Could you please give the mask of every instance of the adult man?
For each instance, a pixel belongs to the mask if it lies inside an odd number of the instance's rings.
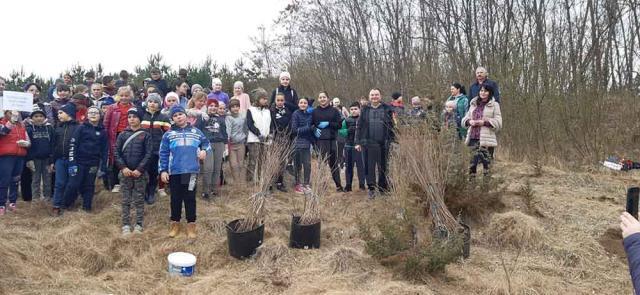
[[[395,139],[393,114],[394,114],[392,107],[383,103],[380,90],[376,88],[370,90],[369,97],[370,105],[363,108],[359,117],[356,130],[356,151],[364,151],[367,170],[366,179],[369,191],[368,193],[369,199],[374,199],[377,190],[382,193],[386,193],[388,190],[387,175],[390,146]],[[376,182],[376,166],[378,173],[378,178]]]
[[[500,95],[497,82],[488,79],[488,74],[487,70],[483,67],[478,67],[475,72],[476,76],[476,80],[471,85],[469,89],[470,91],[469,102],[474,98],[478,96],[480,89],[482,85],[487,85],[491,86],[494,90],[494,97],[496,102],[500,103]]]

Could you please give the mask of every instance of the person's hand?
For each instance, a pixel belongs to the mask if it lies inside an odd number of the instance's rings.
[[[200,150],[198,153],[198,159],[202,161],[204,161],[206,158],[207,152],[204,150]]]
[[[361,152],[362,150],[362,146],[360,145],[356,145],[355,147],[356,151]]]
[[[168,184],[169,182],[169,174],[166,172],[162,172],[161,175],[161,179],[163,182]]]
[[[329,122],[327,121],[323,121],[318,124],[318,128],[322,129],[326,128],[329,124]]]
[[[126,177],[130,177],[132,176],[132,172],[129,168],[125,168],[121,170],[122,174]]]
[[[314,132],[314,134],[316,138],[320,138],[321,134],[321,129],[317,128],[316,128]]]
[[[69,166],[68,168],[68,172],[69,176],[73,177],[77,175],[78,170],[78,166],[74,166],[76,165],[72,166]]]
[[[484,124],[484,120],[482,119],[478,120],[475,120],[475,124],[477,124],[474,126],[483,126]]]
[[[622,235],[624,239],[625,238],[631,235],[636,233],[640,233],[640,222],[627,212],[625,212],[620,215],[621,224],[620,222],[620,227],[622,231]]]
[[[49,173],[53,173],[55,170],[55,166],[54,164],[50,164],[49,167]]]
[[[9,129],[12,129],[14,126],[14,124],[9,121],[8,120],[5,124],[5,127]]]
[[[27,161],[26,166],[27,168],[33,172],[35,172],[35,165],[34,161],[30,160],[32,161]]]
[[[141,172],[137,170],[133,170],[131,173],[131,176],[135,178],[139,178],[142,174]]]
[[[19,140],[16,142],[19,147],[28,148],[30,146],[30,142],[26,140]]]

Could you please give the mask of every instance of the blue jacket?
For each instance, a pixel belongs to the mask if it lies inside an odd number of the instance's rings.
[[[107,133],[102,124],[95,126],[88,122],[85,122],[76,129],[73,136],[70,141],[69,148],[69,159],[70,165],[75,165],[98,166],[101,162],[106,164],[108,151],[107,137]],[[106,167],[106,165],[102,165],[101,166]]]
[[[479,95],[479,93],[481,86],[477,81],[474,81],[471,85],[469,89],[469,94],[470,94],[468,99],[467,108],[468,108],[470,101],[471,100]],[[500,94],[498,85],[495,81],[487,79],[483,82],[483,85],[487,85],[491,86],[494,90],[493,97],[494,97],[496,102],[500,103]]]
[[[170,130],[164,134],[160,145],[158,173],[167,172],[171,175],[199,173],[200,169],[198,155],[199,150],[211,151],[209,141],[199,129],[188,124],[183,128],[173,125]]]
[[[50,163],[53,163],[52,159],[54,142],[55,134],[54,129],[52,125],[47,123],[39,126],[31,124],[27,125],[27,128],[26,128],[31,144],[27,154],[27,160],[38,159],[49,159]]]
[[[623,244],[627,255],[629,268],[631,277],[635,292],[635,294],[640,294],[640,233],[636,233],[627,237],[623,240]]]
[[[153,80],[149,81],[148,85],[153,85],[157,87],[161,92],[161,96],[165,97],[164,96],[168,93],[171,91],[170,90],[166,81],[166,80],[162,79],[157,80]]]
[[[293,114],[291,120],[291,130],[293,137],[295,135],[294,148],[298,149],[309,148],[314,143],[315,139],[313,132],[312,123],[312,114],[306,111],[296,110]]]

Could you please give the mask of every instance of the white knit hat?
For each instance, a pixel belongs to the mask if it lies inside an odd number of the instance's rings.
[[[236,81],[233,86],[235,88],[240,88],[244,89],[244,86],[242,81]]]
[[[281,79],[285,77],[291,79],[291,76],[289,72],[285,71],[284,71],[280,73],[279,79]]]

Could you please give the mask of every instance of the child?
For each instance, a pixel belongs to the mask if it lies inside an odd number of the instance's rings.
[[[156,93],[150,93],[146,100],[146,111],[141,123],[142,127],[150,133],[152,146],[152,154],[146,170],[149,176],[149,180],[147,186],[145,198],[145,202],[150,205],[154,203],[156,198],[156,189],[158,186],[158,165],[159,157],[158,153],[161,140],[164,133],[169,130],[170,125],[168,116],[161,113],[161,107],[162,99],[160,95]],[[163,190],[159,192],[162,194]]]
[[[27,155],[27,167],[34,172],[31,183],[33,195],[37,198],[44,200],[51,200],[51,171],[48,169],[52,162],[54,139],[55,134],[53,126],[49,123],[45,123],[46,120],[44,111],[38,108],[34,108],[34,110],[31,114],[31,123],[27,127],[27,132],[32,143]],[[42,194],[41,191],[41,183],[42,185]]]
[[[147,187],[148,177],[146,173],[147,164],[152,154],[151,136],[146,130],[141,128],[141,122],[144,117],[144,112],[142,109],[132,108],[127,111],[128,128],[118,135],[116,146],[116,166],[120,171],[119,176],[122,193],[122,234],[126,236],[131,233],[130,215],[130,211],[132,204],[135,208],[136,214],[136,223],[134,229],[135,234],[143,232],[144,203]]]
[[[338,132],[340,136],[346,139],[344,152],[346,165],[346,179],[345,192],[349,192],[352,191],[352,185],[354,162],[357,171],[359,188],[363,192],[365,189],[364,159],[362,152],[355,150],[355,134],[357,126],[357,122],[360,114],[360,102],[355,102],[350,105],[349,111],[351,115],[343,121],[342,129]]]
[[[79,192],[82,196],[83,200],[83,210],[90,212],[92,208],[92,202],[95,190],[95,181],[99,168],[105,169],[106,165],[108,149],[107,140],[107,134],[101,123],[101,115],[98,107],[92,106],[87,111],[87,121],[78,126],[74,133],[69,145],[68,161],[69,165],[68,169],[69,177],[64,192],[65,208],[71,208],[75,202]]]
[[[69,149],[72,136],[78,127],[78,125],[75,120],[75,115],[76,109],[74,104],[70,103],[65,105],[57,112],[59,124],[55,129],[53,158],[54,162],[51,169],[55,169],[55,177],[53,201],[53,207],[52,212],[53,216],[60,216],[65,204],[64,195],[65,187],[69,177]]]
[[[250,107],[246,117],[248,132],[247,144],[249,152],[249,159],[247,175],[247,180],[252,181],[256,180],[254,173],[260,170],[262,163],[262,159],[264,156],[264,145],[268,142],[270,133],[271,121],[271,114],[268,105],[267,94],[263,89],[256,94],[257,99],[256,99],[255,106]]]
[[[208,107],[206,95],[204,92],[197,93],[188,101],[186,110],[187,112],[187,119],[189,123],[193,126],[201,127],[205,122],[209,120],[209,117],[207,113],[207,105]]]
[[[58,97],[56,98],[50,103],[54,114],[57,114],[58,112],[62,107],[64,105],[68,103],[71,91],[68,85],[64,84],[59,84],[56,88],[56,92]],[[56,120],[55,122],[56,124],[60,121]]]
[[[271,110],[271,116],[272,128],[275,136],[281,136],[290,137],[289,130],[292,113],[289,109],[285,107],[285,94],[281,92],[276,94],[275,100],[275,104]],[[286,188],[284,184],[283,173],[285,171],[280,171],[277,178],[276,183],[276,187],[279,191],[283,192],[287,192]],[[288,162],[288,159],[283,159],[284,162]]]
[[[219,106],[217,100],[212,99],[207,101],[207,103],[209,118],[203,125],[202,131],[211,144],[212,150],[212,156],[207,158],[208,161],[205,161],[205,172],[203,176],[203,182],[205,187],[203,190],[203,199],[209,199],[209,191],[214,198],[219,194],[218,182],[223,163],[223,155],[228,138],[225,119],[224,116],[219,115]],[[211,172],[207,171],[211,168]]]
[[[247,138],[247,132],[246,117],[245,113],[241,113],[241,102],[237,99],[231,99],[229,105],[230,113],[225,119],[225,125],[227,129],[227,133],[229,138],[229,160],[233,179],[235,184],[240,184],[244,182],[242,178],[244,167],[244,159],[246,150],[245,146]]]
[[[170,116],[170,111],[172,107],[178,104],[179,98],[178,94],[174,92],[169,92],[165,97],[164,103],[164,107],[161,112],[161,113],[165,115]],[[170,122],[172,122],[170,117]]]
[[[168,132],[164,134],[160,145],[159,158],[159,170],[162,181],[170,185],[171,197],[171,226],[169,236],[176,237],[180,231],[180,222],[182,214],[182,204],[184,203],[187,222],[187,236],[191,239],[196,238],[196,185],[199,168],[199,161],[205,160],[207,152],[211,150],[209,142],[202,132],[188,123],[185,109],[178,105],[171,108],[171,117],[175,123]]]
[[[456,102],[454,101],[447,101],[445,104],[445,109],[442,111],[441,118],[442,125],[444,129],[455,128],[457,128],[456,119],[456,112],[455,114]]]
[[[310,173],[311,166],[310,161],[311,159],[310,150],[315,138],[314,138],[312,130],[312,114],[308,112],[308,102],[306,98],[301,98],[298,102],[299,109],[293,113],[291,121],[291,131],[295,137],[294,142],[294,149],[293,153],[294,163],[295,192],[299,194],[303,194],[305,190],[309,189]],[[300,174],[302,168],[304,168],[304,176],[301,181]]]
[[[24,158],[30,145],[29,137],[24,127],[21,122],[19,113],[15,111],[5,111],[4,116],[0,121],[0,211],[0,215],[5,215],[5,206],[8,198],[9,203],[8,207],[9,211],[15,211],[17,198],[18,184],[20,180],[20,176],[24,167]]]
[[[291,76],[289,72],[282,72],[279,76],[279,80],[280,84],[277,88],[273,90],[271,97],[271,105],[275,104],[275,99],[278,93],[283,93],[285,96],[285,105],[289,110],[290,112],[294,112],[297,108],[298,96],[297,92],[292,88],[290,84],[291,80]]]

